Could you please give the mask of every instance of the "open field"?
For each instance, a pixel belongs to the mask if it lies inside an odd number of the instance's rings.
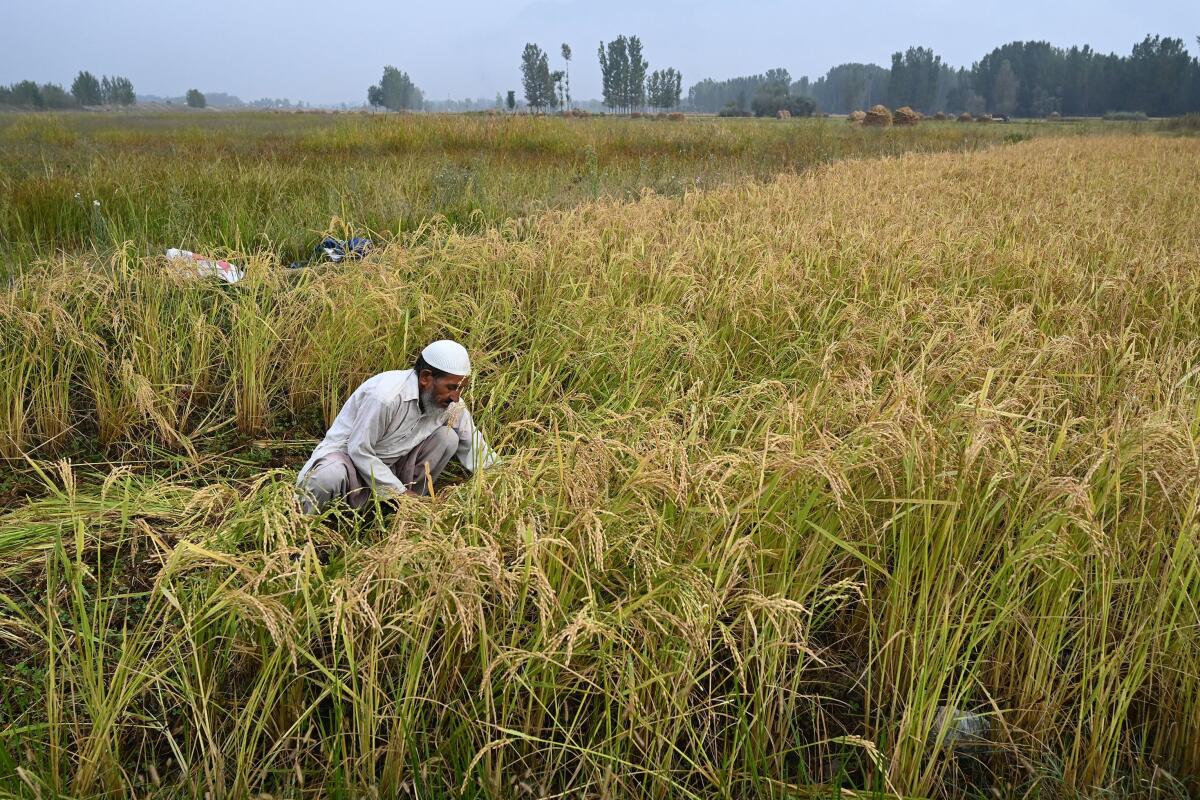
[[[425,116],[238,113],[234,114],[58,115],[0,115],[0,260],[25,264],[35,258],[95,247],[105,250],[130,240],[147,255],[173,246],[207,252],[215,248],[276,253],[286,262],[304,257],[322,232],[343,233],[339,219],[379,238],[416,230],[437,214],[461,229],[475,231],[547,208],[562,208],[603,197],[637,198],[646,189],[669,196],[749,177],[764,179],[843,158],[977,148],[1034,133],[1072,134],[1087,126],[929,124],[919,129],[861,130],[837,120],[760,121],[692,118],[682,122],[646,119]]]
[[[577,205],[519,188],[513,194],[564,209],[462,231],[443,221],[393,230],[395,242],[366,262],[287,273],[264,248],[237,287],[185,281],[141,254],[143,242],[174,238],[195,209],[155,216],[132,233],[154,236],[102,257],[74,253],[24,270],[0,295],[0,448],[14,471],[0,518],[0,789],[28,796],[379,796],[812,797],[852,788],[877,796],[1187,796],[1200,790],[1200,452],[1200,139],[1147,136],[1044,137],[981,150],[931,128],[929,149],[971,150],[843,161],[772,180]],[[374,371],[407,365],[420,344],[443,334],[462,339],[477,360],[470,407],[506,464],[448,489],[404,517],[302,519],[290,503],[293,473],[351,388]],[[319,228],[326,206],[266,176],[262,207],[243,206],[245,232],[301,207]],[[149,193],[157,163],[115,151],[88,164],[97,187],[129,168]],[[982,714],[982,737],[962,737],[947,706]],[[299,136],[354,143],[358,121]],[[613,167],[605,190],[633,191],[642,174]],[[523,209],[498,188],[489,222]],[[253,175],[259,156],[221,156]],[[284,158],[264,160],[263,175],[285,176]],[[215,180],[221,170],[197,163],[195,181]],[[363,185],[386,186],[363,164]]]

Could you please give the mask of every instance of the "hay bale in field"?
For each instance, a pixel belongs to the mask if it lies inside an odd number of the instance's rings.
[[[895,111],[893,117],[894,124],[898,126],[913,126],[918,124],[924,118],[921,114],[915,111],[909,106],[902,106]]]
[[[859,110],[855,110],[848,115],[847,120],[850,124],[859,125],[863,124],[866,117],[866,112]]]
[[[644,116],[642,112],[635,111],[630,113],[630,117],[633,119],[640,119]]]
[[[937,121],[944,121],[948,119],[948,115],[943,111],[939,111],[934,115],[933,119]]]
[[[792,115],[789,109],[779,109],[777,112],[777,119],[790,119]]]
[[[968,112],[964,112],[957,117],[957,122],[964,122],[968,123],[974,121],[973,116]]]
[[[994,121],[992,116],[988,114],[985,114],[978,117],[975,121],[978,123],[991,123]]]
[[[672,112],[668,114],[668,119],[671,121],[681,121],[685,120],[685,115],[681,112]]]
[[[867,111],[863,120],[864,125],[872,127],[887,127],[893,125],[893,118],[891,112],[884,106],[880,104],[874,106],[868,111]]]
[[[1061,114],[1057,111],[1051,111],[1047,116],[1047,120],[1052,121],[1057,121],[1061,119]]]

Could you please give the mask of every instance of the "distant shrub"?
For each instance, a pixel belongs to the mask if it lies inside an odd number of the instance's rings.
[[[755,94],[751,104],[754,115],[760,117],[778,117],[780,111],[787,111],[789,117],[805,117],[812,116],[816,109],[815,101],[806,97],[788,94],[787,92],[774,92],[761,89]]]
[[[1190,113],[1185,115],[1161,120],[1158,124],[1158,129],[1167,132],[1187,134],[1200,134],[1200,113]]]
[[[733,106],[728,106],[717,113],[719,117],[748,117],[752,116],[750,111],[737,108]]]
[[[1061,119],[1061,114],[1057,111],[1052,111],[1047,115],[1046,119],[1052,121],[1057,121]]]
[[[967,112],[962,112],[957,118],[957,122],[964,122],[968,123],[973,121],[974,119],[971,113]]]
[[[672,112],[668,114],[668,119],[672,121],[682,121],[686,119],[685,115],[681,112]]]
[[[74,96],[67,92],[61,85],[50,83],[40,86],[40,91],[46,108],[53,109],[64,109],[73,108],[77,105]]]
[[[1102,116],[1105,121],[1146,121],[1149,119],[1146,113],[1141,111],[1109,111]]]

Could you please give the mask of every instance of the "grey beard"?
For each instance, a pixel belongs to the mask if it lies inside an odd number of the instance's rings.
[[[421,390],[419,394],[420,405],[423,413],[431,413],[442,409],[436,404],[432,390],[432,388]]]

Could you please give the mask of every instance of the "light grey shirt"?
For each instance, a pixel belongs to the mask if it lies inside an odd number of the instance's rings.
[[[321,457],[333,452],[346,452],[363,478],[381,494],[404,493],[406,489],[390,467],[432,434],[439,426],[448,425],[456,431],[461,440],[455,456],[471,472],[494,465],[499,460],[474,425],[473,419],[461,401],[446,409],[432,408],[423,413],[420,406],[417,375],[410,369],[384,372],[367,379],[352,393],[339,412],[324,438],[300,472],[297,481],[301,485],[306,474]]]

